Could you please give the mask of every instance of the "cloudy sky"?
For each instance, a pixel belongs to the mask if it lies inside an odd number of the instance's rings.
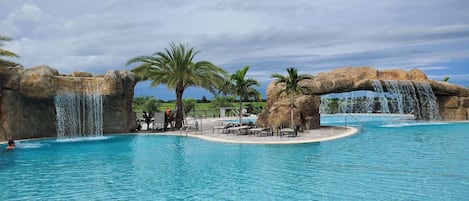
[[[85,0],[0,0],[0,35],[12,37],[15,41],[6,43],[2,47],[21,55],[16,61],[27,67],[46,64],[66,74],[76,71],[86,71],[95,74],[102,74],[111,69],[132,69],[124,64],[132,57],[151,54],[168,47],[170,42],[185,43],[201,51],[195,60],[208,60],[231,73],[245,65],[251,66],[247,76],[258,80],[262,85],[260,89],[263,93],[273,72],[284,73],[287,67],[296,67],[300,73],[314,74],[345,66],[370,66],[380,69],[402,68],[407,70],[416,67],[422,69],[431,79],[440,80],[447,75],[452,83],[469,87],[469,1],[465,0],[353,0],[293,0],[285,1],[263,0],[250,1],[234,0],[101,0],[97,1]],[[163,100],[174,99],[174,93],[163,86],[149,89],[148,83],[139,83],[136,88],[135,95],[153,95]],[[198,89],[192,89],[185,93],[185,98],[211,97],[208,92]]]

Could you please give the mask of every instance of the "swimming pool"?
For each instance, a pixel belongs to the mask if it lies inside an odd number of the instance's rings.
[[[466,150],[469,145],[469,123],[416,122],[393,117],[381,119],[377,121],[367,117],[356,117],[356,123],[350,120],[352,124],[364,124],[360,134],[337,140],[318,143],[287,145],[258,145],[215,143],[187,137],[151,135],[115,135],[92,139],[68,141],[57,141],[53,139],[18,142],[16,150],[0,152],[0,178],[2,182],[0,200],[61,199],[106,200],[110,199],[121,200],[137,199],[142,200],[169,199],[195,200],[363,200],[465,200],[469,195],[469,155]],[[330,119],[331,124],[340,123]]]
[[[256,123],[256,119],[254,118],[242,118],[242,120],[243,124],[253,122],[251,123]],[[239,119],[226,119],[228,120],[223,120],[223,122],[228,123],[239,124]]]

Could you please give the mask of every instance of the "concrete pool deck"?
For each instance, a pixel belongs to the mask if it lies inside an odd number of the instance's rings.
[[[290,137],[292,136],[283,136],[283,137],[275,135],[271,136],[247,135],[242,135],[230,133],[230,134],[223,133],[213,129],[218,123],[224,119],[214,118],[216,119],[202,119],[202,128],[198,131],[168,131],[164,132],[142,131],[138,132],[141,134],[164,135],[185,136],[197,138],[209,141],[228,143],[251,144],[291,144],[310,143],[319,142],[338,139],[357,134],[359,129],[352,127],[324,126],[318,129],[305,130],[304,132],[298,132],[298,136]]]
[[[220,132],[214,129],[215,126],[219,124],[220,121],[229,120],[237,120],[233,118],[206,118],[202,119],[198,119],[199,125],[199,131],[192,131],[194,130],[179,132],[181,131],[161,131],[145,130],[136,132],[133,134],[154,135],[161,135],[184,136],[198,138],[204,140],[216,142],[227,143],[250,144],[293,144],[310,143],[327,141],[347,137],[358,133],[359,129],[352,127],[330,126],[323,126],[318,129],[306,130],[303,132],[298,132],[298,136],[285,136],[281,137],[275,134],[272,136],[246,135],[242,135],[230,133],[230,134]],[[8,141],[0,141],[0,144],[6,144]],[[15,140],[16,142],[23,141],[28,139]]]

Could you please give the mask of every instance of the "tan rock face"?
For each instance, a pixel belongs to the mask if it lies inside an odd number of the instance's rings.
[[[58,71],[46,66],[35,67],[30,69],[24,70],[20,78],[20,84],[19,88],[21,93],[26,95],[26,96],[38,98],[43,98],[53,96],[55,95],[55,89],[54,76],[58,75]]]
[[[93,75],[91,73],[85,72],[74,71],[71,76],[74,77],[93,77]]]
[[[424,81],[429,82],[437,98],[440,108],[440,112],[445,120],[467,120],[467,109],[469,106],[469,91],[463,87],[448,83],[440,82],[432,80],[428,80],[427,76],[420,69],[413,69],[408,72],[400,69],[392,70],[379,71],[371,67],[347,67],[332,70],[328,73],[319,73],[309,80],[306,80],[300,83],[311,88],[313,94],[310,95],[298,96],[296,103],[300,109],[296,109],[295,113],[295,120],[302,128],[318,128],[320,116],[319,111],[320,100],[319,95],[360,90],[375,90],[370,80],[409,80],[413,82],[419,82]],[[267,88],[266,92],[267,96],[267,104],[266,108],[260,115],[257,120],[261,126],[280,126],[289,125],[290,118],[288,97],[282,96],[277,97],[276,94],[283,86],[280,85],[276,86],[273,81]],[[297,101],[300,99],[308,100],[305,97],[313,98],[309,101]]]
[[[428,80],[428,79],[425,73],[424,73],[420,70],[415,68],[411,70],[410,70],[408,74],[409,74],[409,78],[410,80],[419,81],[424,81]]]
[[[406,71],[399,69],[397,70],[390,70],[378,71],[378,79],[383,80],[409,80],[410,76],[409,75]]]
[[[106,76],[96,77],[90,76],[91,74],[82,72],[74,73],[74,76],[60,76],[58,71],[47,66],[40,66],[28,69],[16,68],[8,68],[0,67],[0,120],[1,124],[0,131],[0,140],[45,137],[51,137],[56,136],[56,118],[54,101],[54,97],[59,94],[70,93],[86,94],[92,88],[101,87],[101,91],[103,95],[103,117],[104,121],[103,129],[105,133],[128,132],[135,129],[136,123],[136,117],[132,110],[132,104],[134,89],[136,82],[135,76],[130,71],[110,71]]]
[[[444,97],[440,97],[439,104],[440,102],[439,107],[450,109],[455,109],[459,107],[459,98],[456,96],[442,96]]]
[[[459,98],[461,99],[461,106],[465,108],[469,108],[469,97],[463,97]]]

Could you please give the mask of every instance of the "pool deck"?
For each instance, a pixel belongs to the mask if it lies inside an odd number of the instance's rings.
[[[318,129],[306,130],[302,132],[298,132],[298,136],[279,136],[275,134],[272,136],[246,135],[235,134],[231,133],[227,134],[213,129],[221,119],[218,119],[202,119],[202,129],[198,131],[167,131],[165,132],[149,131],[144,130],[137,133],[141,134],[185,136],[197,138],[209,141],[228,143],[251,144],[291,144],[310,143],[326,141],[347,137],[358,133],[358,129],[353,127],[324,126]]]
[[[244,135],[229,133],[229,134],[213,129],[219,122],[228,119],[214,118],[206,118],[204,119],[198,119],[199,123],[201,120],[201,125],[199,124],[199,131],[168,131],[163,132],[159,131],[151,131],[144,130],[136,132],[135,134],[150,135],[161,135],[184,136],[197,138],[210,141],[225,143],[252,144],[296,144],[320,142],[338,139],[350,136],[358,133],[359,131],[356,127],[322,126],[321,128],[317,129],[306,130],[302,132],[298,132],[298,136],[279,136],[274,133],[273,136]],[[0,144],[6,144],[6,141],[0,141]],[[233,118],[229,119],[233,121]],[[22,141],[21,139],[16,141]]]

